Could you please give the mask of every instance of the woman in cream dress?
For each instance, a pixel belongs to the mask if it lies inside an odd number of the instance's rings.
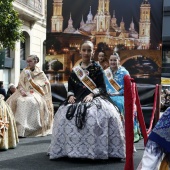
[[[0,150],[6,150],[11,148],[15,148],[16,147],[18,142],[19,142],[18,137],[16,126],[15,118],[14,117],[12,111],[9,106],[4,100],[4,96],[0,94]]]
[[[35,55],[30,55],[27,59],[27,61],[28,67],[24,69],[21,73],[20,77],[17,91],[7,100],[7,102],[10,106],[15,116],[17,126],[18,134],[21,137],[34,136],[44,136],[50,133],[51,133],[51,128],[53,117],[53,109],[51,93],[51,87],[49,82],[46,76],[42,70],[38,67],[35,65],[37,64],[39,60],[37,56]]]

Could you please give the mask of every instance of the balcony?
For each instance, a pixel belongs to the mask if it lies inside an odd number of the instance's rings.
[[[30,21],[37,21],[42,19],[43,18],[44,18],[45,13],[44,4],[42,0],[15,0],[13,3],[13,5],[16,11],[18,11],[20,18],[23,19]]]

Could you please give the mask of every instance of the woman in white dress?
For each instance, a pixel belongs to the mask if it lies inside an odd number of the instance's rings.
[[[19,137],[38,136],[44,136],[50,133],[52,124],[53,116],[53,109],[51,93],[51,87],[49,82],[46,76],[42,70],[38,67],[36,65],[39,60],[37,56],[35,55],[32,55],[28,56],[27,61],[28,67],[24,69],[21,73],[19,81],[18,88],[15,93],[10,96],[7,101],[7,102],[10,106],[14,114],[16,121],[18,133]]]
[[[81,56],[82,60],[79,65],[75,66],[72,71],[68,81],[68,97],[64,104],[61,105],[55,115],[54,120],[51,144],[49,148],[48,152],[50,159],[54,159],[67,156],[74,158],[106,159],[110,157],[119,158],[125,158],[125,137],[123,124],[121,119],[121,115],[116,107],[110,102],[109,102],[107,97],[105,97],[106,91],[103,76],[103,72],[101,67],[95,62],[91,60],[94,52],[93,49],[93,43],[90,41],[85,41],[82,45],[80,51]]]

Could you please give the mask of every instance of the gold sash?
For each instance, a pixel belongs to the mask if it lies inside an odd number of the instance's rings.
[[[36,89],[43,97],[44,93],[43,90],[37,85],[34,83],[32,79],[29,80],[29,81],[33,88]],[[29,70],[30,72],[30,68],[28,67],[26,67],[25,70]]]
[[[32,79],[29,80],[29,81],[33,88],[36,89],[43,97],[44,93],[43,90],[37,85],[32,81]]]
[[[109,82],[116,91],[119,91],[121,87],[119,85],[113,78],[112,72],[111,72],[110,68],[106,68],[108,69],[104,70],[106,76]]]
[[[95,88],[96,90],[96,85],[90,77],[88,77],[84,70],[79,66],[81,65],[78,65],[74,67],[73,70],[74,71],[76,75],[83,84],[84,84],[92,93]]]

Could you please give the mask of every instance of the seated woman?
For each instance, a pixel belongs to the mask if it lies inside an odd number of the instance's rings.
[[[165,110],[165,111],[153,129],[148,138],[148,141],[145,148],[142,160],[140,164],[137,169],[138,170],[169,170],[170,166],[170,107]],[[162,160],[162,164],[161,162]]]
[[[53,109],[51,93],[51,87],[49,82],[46,76],[42,70],[38,67],[36,65],[39,60],[37,56],[35,55],[32,55],[28,56],[27,61],[28,67],[24,69],[21,73],[19,81],[18,88],[15,93],[8,98],[7,102],[10,106],[14,114],[16,121],[17,126],[18,134],[21,137],[36,136],[43,136],[49,134],[51,129],[53,117]]]
[[[15,118],[14,117],[11,109],[8,104],[4,101],[4,96],[0,94],[0,150],[4,150],[11,149],[16,147],[18,142],[19,142],[18,137],[16,126]]]
[[[125,75],[129,75],[129,73],[124,67],[120,65],[120,58],[118,54],[119,53],[115,53],[109,57],[109,67],[105,70],[104,71],[105,74],[104,78],[106,86],[106,89],[109,96],[112,101],[118,108],[121,114],[124,115],[124,77]],[[140,136],[140,131],[137,119],[137,112],[135,112],[134,115],[134,140],[135,142],[139,140]]]
[[[106,56],[105,58],[105,53],[103,52],[99,52],[98,55],[98,61],[97,62],[103,69],[104,70],[109,67],[109,63],[107,61]]]
[[[110,103],[105,96],[105,84],[104,84],[102,68],[95,62],[91,60],[94,51],[93,50],[94,47],[92,41],[85,41],[81,46],[80,53],[82,58],[82,62],[78,65],[74,67],[69,78],[68,83],[68,98],[65,103],[60,106],[56,114],[55,113],[53,128],[51,143],[48,152],[50,159],[54,159],[66,156],[76,158],[105,159],[107,159],[110,157],[121,158],[125,158],[125,138],[124,129],[120,114],[113,104]]]

